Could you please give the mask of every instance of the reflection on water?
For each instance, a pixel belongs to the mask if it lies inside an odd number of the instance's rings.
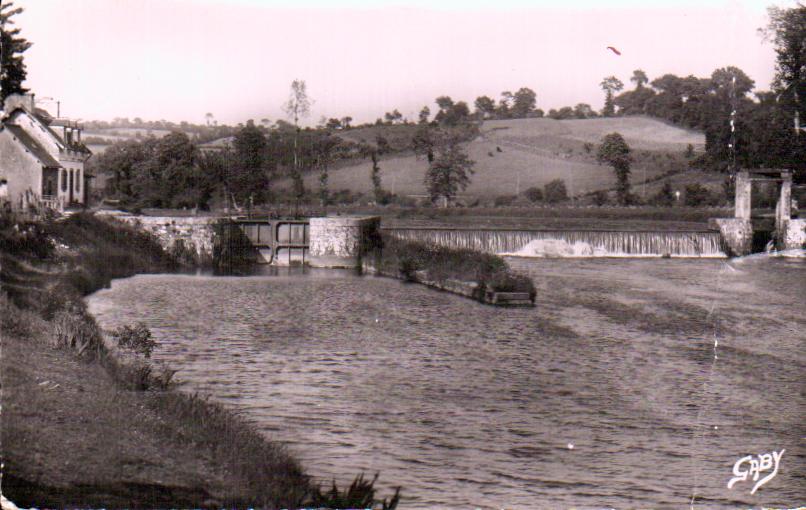
[[[91,310],[105,328],[143,319],[163,345],[155,355],[178,369],[187,391],[201,391],[241,411],[270,436],[289,443],[313,475],[346,481],[360,471],[380,472],[383,486],[403,485],[404,508],[516,508],[619,507],[688,508],[694,493],[696,509],[760,505],[794,507],[806,500],[806,490],[798,478],[804,475],[804,341],[806,337],[806,264],[801,260],[543,260],[512,259],[510,264],[534,277],[539,290],[536,309],[500,309],[414,285],[339,271],[284,272],[248,277],[153,275],[121,280],[89,298]],[[785,449],[778,476],[751,497],[749,483],[726,489],[734,462],[743,456]],[[714,359],[714,338],[720,343]]]

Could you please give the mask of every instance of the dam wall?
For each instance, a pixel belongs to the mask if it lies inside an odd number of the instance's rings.
[[[489,230],[442,228],[411,228],[382,229],[386,233],[402,240],[430,243],[451,248],[476,250],[490,254],[539,257],[726,257],[725,247],[719,231],[695,231],[673,232],[648,231],[516,230]]]

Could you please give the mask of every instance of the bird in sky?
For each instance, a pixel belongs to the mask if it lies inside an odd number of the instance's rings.
[[[609,46],[608,45],[607,49],[610,50],[617,55],[621,56],[621,52],[617,49],[615,47]]]

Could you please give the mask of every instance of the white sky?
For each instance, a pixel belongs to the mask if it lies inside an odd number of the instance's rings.
[[[27,10],[16,19],[25,37],[35,44],[25,55],[29,73],[26,85],[39,96],[60,99],[63,115],[85,120],[123,117],[203,123],[208,110],[222,123],[284,118],[282,107],[293,79],[305,79],[314,104],[308,123],[315,124],[321,116],[351,116],[358,122],[371,121],[396,107],[411,120],[425,103],[435,112],[434,98],[444,94],[471,104],[478,95],[487,94],[497,100],[502,91],[527,86],[536,91],[538,106],[545,110],[585,102],[600,109],[604,98],[598,84],[605,75],[617,75],[629,89],[632,69],[643,68],[652,80],[664,73],[707,76],[717,68],[735,64],[755,80],[758,89],[768,89],[774,72],[773,45],[763,42],[755,30],[766,25],[766,2],[749,0],[656,2],[627,0],[593,1],[462,0],[454,1],[399,0],[394,2],[299,0],[14,0]],[[620,58],[605,49],[613,45],[623,53]],[[795,2],[779,0],[777,4],[788,8]]]

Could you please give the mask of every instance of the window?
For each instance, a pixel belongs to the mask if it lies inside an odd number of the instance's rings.
[[[67,190],[67,171],[64,169],[62,169],[61,174],[61,181],[62,187],[61,185],[62,192],[66,192]]]
[[[75,190],[78,194],[79,193],[81,189],[81,174],[80,170],[76,170]]]

